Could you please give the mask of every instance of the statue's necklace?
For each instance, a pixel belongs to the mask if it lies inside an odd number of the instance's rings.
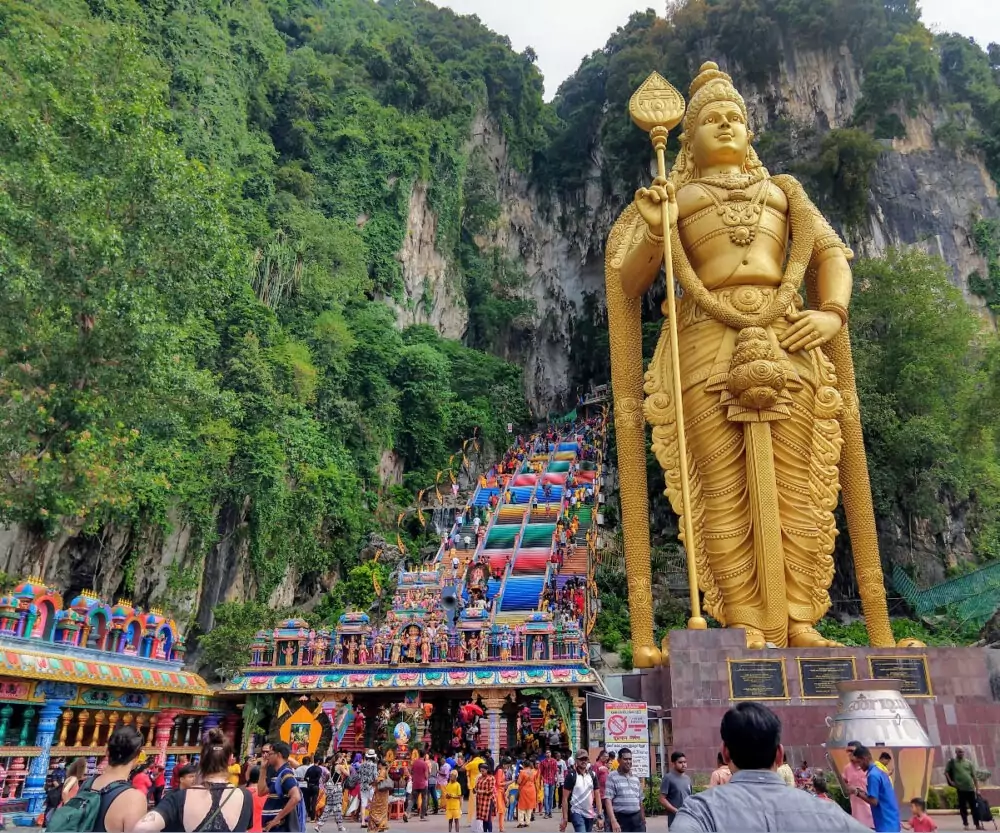
[[[739,246],[750,246],[755,239],[763,216],[763,206],[769,190],[768,183],[762,184],[752,198],[747,197],[744,189],[751,184],[748,174],[729,174],[715,177],[702,178],[695,181],[713,202],[723,223],[729,230],[730,241]],[[714,193],[713,188],[719,188],[728,191],[724,204]]]

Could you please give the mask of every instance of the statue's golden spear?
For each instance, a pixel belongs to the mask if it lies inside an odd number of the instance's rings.
[[[687,447],[682,398],[675,283],[673,268],[669,202],[663,205],[663,232],[667,307],[674,411],[676,422],[682,504],[682,521],[687,562],[691,615],[688,624],[688,629],[707,629],[707,623],[701,613],[696,562],[695,541],[689,479]],[[667,176],[665,153],[669,131],[681,122],[685,109],[683,97],[670,83],[657,72],[653,72],[630,99],[629,110],[631,117],[637,126],[648,132],[656,154],[658,179],[665,181]]]

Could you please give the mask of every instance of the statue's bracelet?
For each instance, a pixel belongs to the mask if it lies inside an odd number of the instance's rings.
[[[821,311],[835,313],[841,320],[842,326],[847,326],[849,319],[849,312],[846,306],[835,301],[826,301],[820,304],[819,309]]]
[[[662,247],[664,244],[664,239],[662,236],[655,234],[649,226],[647,226],[643,236],[646,243],[654,247]]]

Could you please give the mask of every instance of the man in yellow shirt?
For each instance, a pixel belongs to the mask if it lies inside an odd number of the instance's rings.
[[[480,775],[480,765],[486,762],[477,751],[473,753],[474,757],[464,765],[467,775],[469,793],[468,808],[469,826],[475,818],[476,800],[474,791]]]
[[[238,787],[240,783],[242,768],[234,756],[230,756],[230,762],[227,769],[229,776],[229,780],[232,786]]]
[[[462,789],[457,780],[458,774],[456,770],[452,770],[449,776],[449,780],[444,789],[444,798],[445,802],[446,818],[448,825],[448,833],[452,831],[453,822],[455,833],[459,833],[460,824],[462,812]]]

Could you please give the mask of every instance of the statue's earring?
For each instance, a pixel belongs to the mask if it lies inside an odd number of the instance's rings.
[[[755,134],[752,130],[748,130],[748,141],[752,143],[755,139]]]

